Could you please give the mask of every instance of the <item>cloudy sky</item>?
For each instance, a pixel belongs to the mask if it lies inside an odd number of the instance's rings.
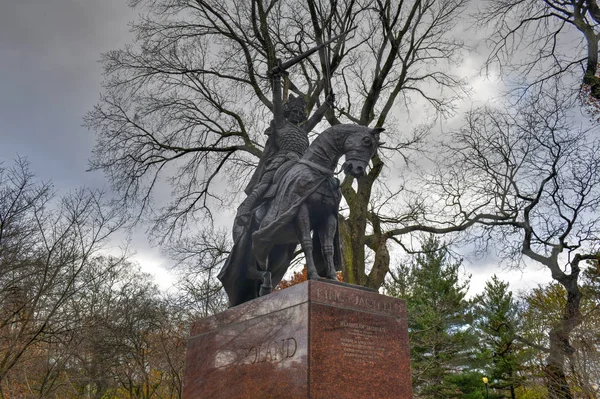
[[[88,159],[94,143],[93,134],[82,127],[82,118],[98,99],[101,90],[102,70],[98,62],[101,53],[132,43],[132,36],[128,30],[128,23],[136,18],[136,12],[128,8],[125,0],[84,1],[78,0],[20,0],[3,2],[0,14],[0,64],[3,72],[0,76],[0,160],[9,165],[17,156],[25,157],[30,161],[32,170],[41,180],[51,180],[59,194],[82,186],[105,188],[108,184],[100,173],[86,172]],[[494,273],[503,274],[503,278],[510,279],[513,288],[531,287],[548,279],[545,270],[536,267],[526,272],[513,272],[509,275],[495,267],[493,261],[466,260],[466,271],[472,275],[472,289],[480,290],[485,280]],[[169,263],[156,248],[151,247],[144,238],[143,228],[134,235],[133,247],[138,251],[134,258],[146,270],[155,274],[164,287],[170,281],[165,270]],[[478,67],[475,57],[465,59],[465,68],[473,73],[472,82],[475,90],[474,99],[484,101],[493,90],[494,83],[475,75]]]
[[[123,46],[133,40],[127,24],[136,18],[137,13],[128,7],[126,0],[106,0],[98,2],[75,0],[21,0],[1,2],[0,11],[0,65],[3,72],[0,76],[0,160],[6,165],[19,156],[29,159],[32,171],[40,179],[52,182],[59,195],[80,187],[107,188],[108,184],[101,173],[86,172],[88,160],[94,141],[93,133],[81,126],[83,116],[97,101],[101,90],[102,68],[98,61],[101,53]],[[163,287],[167,286],[170,280],[165,269],[167,262],[156,248],[152,248],[144,238],[143,228],[134,235],[132,245],[138,253],[133,257],[146,270],[155,274]]]

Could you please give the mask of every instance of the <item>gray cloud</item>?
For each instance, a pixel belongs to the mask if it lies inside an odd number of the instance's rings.
[[[94,135],[81,127],[83,115],[96,103],[101,90],[102,70],[98,61],[102,52],[122,47],[133,40],[126,23],[136,18],[136,12],[127,7],[125,0],[84,1],[80,0],[8,0],[3,2],[0,13],[0,135],[0,160],[9,163],[18,155],[27,157],[31,163],[33,172],[45,180],[52,180],[61,192],[81,186],[103,186],[107,184],[100,174],[86,173],[87,161],[94,143]],[[485,101],[496,89],[496,83],[480,76],[475,78],[481,54],[469,54],[471,65],[465,65],[465,74],[472,76],[476,91],[483,94],[476,100]],[[163,267],[166,263],[156,249],[150,249],[140,231],[132,244],[138,251],[140,263],[152,258]],[[472,286],[481,287],[483,281],[495,272],[503,273],[490,264],[476,266],[468,265],[474,276]],[[412,116],[417,123],[420,115],[416,110]]]
[[[20,0],[3,2],[0,13],[0,134],[0,162],[10,165],[16,156],[27,157],[36,176],[46,181],[51,180],[60,194],[79,187],[105,187],[107,183],[101,174],[86,172],[88,159],[94,143],[94,135],[82,127],[82,117],[97,102],[101,90],[102,68],[98,61],[101,53],[122,47],[133,40],[127,24],[136,18],[137,13],[128,8],[125,0],[106,0],[97,2],[78,0]],[[159,251],[148,244],[142,228],[133,234],[131,247],[138,253],[132,259],[138,261],[145,270],[159,276],[164,289],[170,282],[164,270],[169,261],[160,256]],[[113,240],[113,247],[105,248],[110,252],[119,252],[120,235]]]
[[[0,14],[0,63],[3,72],[0,76],[0,159],[9,162],[18,155],[27,157],[31,161],[33,171],[41,178],[54,181],[58,188],[65,189],[87,185],[98,186],[104,184],[102,177],[85,172],[93,140],[93,135],[81,127],[82,117],[93,105],[100,93],[101,67],[98,61],[102,52],[119,47],[133,40],[126,24],[136,16],[123,0],[111,0],[100,2],[86,2],[79,0],[26,0],[5,3]]]

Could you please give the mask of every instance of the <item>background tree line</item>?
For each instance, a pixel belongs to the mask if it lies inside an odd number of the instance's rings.
[[[51,184],[37,181],[24,160],[19,158],[13,165],[0,165],[0,398],[63,398],[76,397],[95,398],[118,397],[142,398],[180,396],[185,339],[188,333],[188,307],[184,313],[179,300],[162,295],[152,279],[124,257],[102,255],[105,243],[124,223],[123,215],[108,204],[101,193],[88,190],[79,190],[61,197],[55,194]]]
[[[162,294],[149,275],[140,272],[138,267],[122,258],[94,256],[82,263],[70,285],[63,278],[48,282],[46,289],[65,298],[48,310],[48,304],[57,297],[48,293],[38,299],[22,294],[36,292],[18,287],[48,273],[45,268],[28,268],[33,253],[21,257],[21,263],[0,275],[0,292],[2,296],[0,339],[3,359],[0,392],[1,398],[180,398],[187,336],[191,322],[196,318],[223,310],[226,302],[212,300],[210,308],[198,308],[196,293],[182,290],[178,296]],[[545,398],[549,396],[544,376],[545,358],[549,346],[548,333],[561,318],[565,303],[565,291],[561,285],[554,283],[514,295],[506,282],[496,276],[487,282],[483,291],[470,299],[466,296],[470,278],[446,246],[432,235],[423,240],[419,253],[396,264],[384,287],[386,294],[406,299],[408,308],[412,378],[415,398],[485,398],[482,376],[489,377],[489,398]],[[576,398],[597,398],[600,371],[600,263],[594,262],[585,272],[580,286],[586,293],[582,306],[583,320],[573,331],[566,378]],[[298,272],[281,283],[281,290],[306,280],[306,273]],[[14,262],[9,245],[0,245],[0,259],[4,272],[8,261]],[[6,194],[21,192],[16,186],[2,186]],[[19,228],[34,230],[37,226],[30,221]],[[14,276],[26,274],[32,279],[18,281]],[[40,187],[29,180],[28,187]],[[14,231],[12,226],[2,231]]]
[[[482,292],[470,298],[466,296],[470,277],[461,271],[461,261],[453,260],[448,249],[437,239],[430,236],[424,240],[421,254],[398,266],[385,288],[388,294],[406,299],[407,303],[413,384],[416,398],[485,398],[485,388],[481,378],[488,377],[489,398],[551,398],[546,381],[546,357],[549,352],[549,333],[563,319],[566,300],[565,290],[559,283],[553,283],[515,294],[509,288],[509,283],[495,275],[486,282]],[[572,333],[570,343],[573,349],[569,353],[565,376],[575,398],[597,398],[600,366],[600,335],[597,324],[600,320],[599,298],[597,294],[600,271],[598,262],[594,262],[585,272],[580,286],[586,293],[582,306],[584,317]]]

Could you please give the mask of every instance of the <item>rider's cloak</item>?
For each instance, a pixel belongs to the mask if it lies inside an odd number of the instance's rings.
[[[234,306],[257,297],[261,281],[247,279],[247,272],[251,262],[268,263],[268,268],[271,273],[273,287],[277,285],[283,277],[293,257],[297,244],[278,244],[282,237],[295,237],[295,226],[294,221],[301,205],[314,193],[324,195],[323,209],[337,211],[341,197],[338,180],[331,175],[303,163],[295,163],[289,168],[282,168],[282,172],[276,172],[275,183],[266,194],[263,202],[252,211],[254,216],[250,226],[243,231],[235,242],[230,254],[218,276],[229,298],[230,306]],[[319,274],[325,277],[326,263],[322,250],[319,234],[313,234],[313,257]],[[336,270],[341,270],[342,262],[339,232],[339,226],[334,235],[334,262]]]

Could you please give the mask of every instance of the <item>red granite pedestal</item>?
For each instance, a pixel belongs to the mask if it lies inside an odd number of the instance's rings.
[[[386,398],[405,399],[412,398],[406,311],[404,301],[345,284],[321,281],[308,281],[243,304],[211,317],[197,321],[192,328],[187,350],[183,399],[211,399],[324,398],[345,399]]]

